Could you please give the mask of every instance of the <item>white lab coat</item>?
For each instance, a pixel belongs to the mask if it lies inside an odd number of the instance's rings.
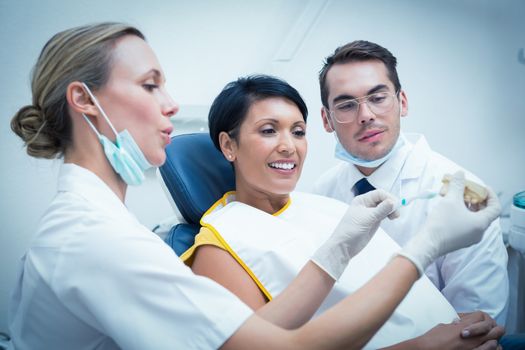
[[[232,294],[209,279],[195,276],[160,238],[140,224],[113,192],[93,173],[76,165],[63,164],[58,183],[58,193],[40,223],[38,232],[30,248],[22,259],[17,282],[9,308],[9,325],[14,348],[21,349],[211,349],[220,347],[253,312]]]
[[[494,318],[502,326],[506,319],[509,289],[507,269],[507,253],[503,242],[499,220],[495,220],[486,231],[481,242],[473,246],[456,251],[439,258],[427,268],[426,274],[455,308],[459,312],[483,310]],[[430,149],[423,135],[407,134],[400,136],[405,138],[405,145],[366,179],[375,187],[386,190],[400,198],[414,195],[425,189],[440,189],[443,174],[452,173],[463,168]],[[352,189],[353,185],[364,176],[351,163],[341,162],[323,174],[314,186],[314,192],[350,203],[354,196]],[[406,207],[401,207],[401,218],[394,220],[386,220],[380,225],[401,247],[421,228],[436,199],[416,201]],[[477,177],[467,172],[467,178],[482,183]]]

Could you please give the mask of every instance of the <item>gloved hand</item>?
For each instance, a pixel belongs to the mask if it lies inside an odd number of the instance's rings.
[[[479,242],[482,238],[484,232],[493,220],[499,216],[501,208],[496,195],[492,190],[488,189],[487,207],[475,212],[470,211],[465,205],[463,196],[465,184],[465,176],[463,172],[457,172],[452,178],[448,192],[433,209],[420,232],[409,240],[399,253],[413,262],[416,266],[421,277],[427,267],[438,257],[458,249],[466,247]]]
[[[360,252],[370,240],[378,228],[381,221],[387,216],[391,219],[395,218],[399,216],[399,212],[395,209],[397,201],[395,197],[383,190],[374,190],[362,195],[355,197],[341,220],[329,239],[315,252],[311,260],[336,280],[340,277],[351,258]]]

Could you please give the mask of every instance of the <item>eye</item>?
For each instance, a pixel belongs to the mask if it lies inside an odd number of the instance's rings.
[[[292,131],[293,135],[295,135],[297,137],[304,137],[306,135],[306,131],[305,130],[301,128],[297,128]]]
[[[270,135],[275,133],[276,132],[274,128],[270,127],[266,127],[262,129],[261,130],[260,132],[264,135]]]
[[[336,109],[343,112],[355,110],[357,108],[358,104],[355,100],[347,100],[349,101],[345,101],[335,106]]]
[[[388,96],[384,93],[380,93],[378,94],[374,94],[369,96],[368,101],[372,102],[370,103],[378,104],[384,102],[387,97]]]
[[[154,90],[159,88],[159,85],[155,84],[144,84],[142,85],[144,89],[150,92],[152,92]]]

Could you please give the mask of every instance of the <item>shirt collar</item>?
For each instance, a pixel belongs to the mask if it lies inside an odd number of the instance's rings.
[[[431,150],[424,136],[420,134],[410,133],[406,134],[402,133],[399,135],[405,139],[405,144],[382,165],[367,178],[372,186],[392,192],[396,182],[415,178],[419,177],[423,169],[426,165]],[[365,177],[355,166],[351,165],[348,170],[348,174],[347,183],[353,185],[362,178]]]
[[[60,169],[58,184],[58,192],[71,192],[81,197],[93,205],[97,207],[103,212],[108,215],[118,217],[128,217],[135,221],[136,219],[113,191],[109,188],[107,184],[103,181],[95,174],[89,170],[80,166],[70,163],[63,163]]]
[[[413,145],[402,132],[399,137],[404,138],[404,145],[396,152],[384,163],[368,177],[364,176],[357,168],[358,167],[352,165],[349,167],[347,183],[349,183],[353,187],[355,183],[364,177],[366,177],[369,182],[374,188],[383,189],[390,192],[404,165],[408,155],[410,154],[413,148]]]
[[[413,145],[406,139],[405,135],[401,133],[399,137],[403,138],[404,144],[398,151],[393,154],[390,158],[368,177],[368,181],[376,188],[383,189],[387,191],[391,191],[396,180],[401,171],[409,153],[411,152]]]

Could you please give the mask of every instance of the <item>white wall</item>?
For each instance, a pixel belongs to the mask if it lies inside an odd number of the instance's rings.
[[[16,263],[29,243],[38,221],[54,193],[59,161],[36,160],[27,156],[9,127],[10,118],[21,106],[30,102],[29,72],[45,42],[57,31],[73,26],[103,20],[126,21],[141,28],[156,51],[168,77],[168,89],[182,106],[181,119],[186,105],[208,105],[225,84],[241,75],[257,72],[274,74],[285,78],[301,92],[310,109],[309,130],[309,155],[299,189],[307,189],[320,173],[333,164],[333,138],[322,131],[319,115],[320,106],[317,77],[323,59],[339,45],[355,39],[367,39],[384,45],[398,57],[400,79],[409,96],[410,112],[403,124],[405,130],[425,133],[433,147],[474,172],[503,194],[504,202],[514,193],[525,188],[525,155],[523,143],[525,138],[525,65],[518,63],[518,51],[525,46],[525,2],[518,0],[493,1],[471,0],[418,1],[414,0],[330,1],[275,0],[260,2],[238,0],[222,1],[151,1],[135,4],[126,0],[57,1],[0,0],[0,67],[2,86],[0,90],[1,119],[0,128],[0,224],[0,332],[7,329],[7,300],[15,280]],[[149,228],[171,214],[171,208],[151,173],[145,186],[129,190],[128,206]],[[298,44],[288,61],[282,59],[283,42]]]

